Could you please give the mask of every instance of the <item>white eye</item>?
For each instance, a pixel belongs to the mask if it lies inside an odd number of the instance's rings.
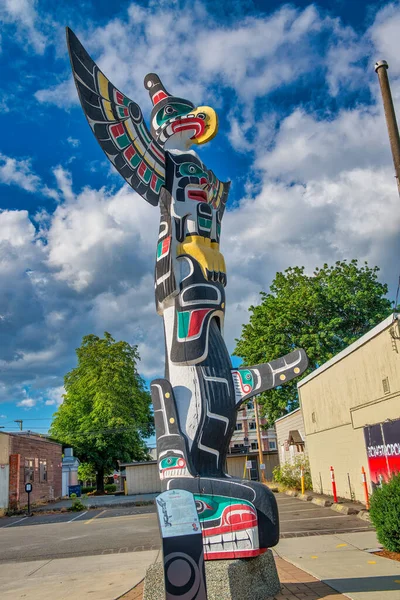
[[[166,106],[165,109],[165,113],[171,115],[169,114],[173,114],[175,111],[173,107],[171,106]]]
[[[193,165],[188,167],[190,168],[188,169],[190,173],[195,173],[196,171],[196,169]]]
[[[204,120],[206,119],[206,114],[204,113],[198,113],[196,116],[201,119]]]

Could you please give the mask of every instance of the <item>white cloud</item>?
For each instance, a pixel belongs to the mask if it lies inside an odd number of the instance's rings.
[[[34,193],[38,192],[57,201],[58,197],[56,190],[50,188],[42,182],[41,178],[32,170],[32,161],[30,158],[18,159],[4,155],[0,151],[0,184],[12,186],[13,185],[21,188],[28,192]]]
[[[126,20],[115,19],[81,37],[104,70],[124,91],[149,108],[149,100],[141,82],[146,71],[158,70],[170,92],[212,104],[220,89],[231,90],[229,139],[235,149],[255,158],[244,193],[236,208],[225,213],[222,230],[222,245],[228,268],[226,338],[230,351],[248,315],[248,306],[259,301],[259,290],[267,290],[276,272],[294,264],[303,265],[310,271],[321,263],[354,257],[382,266],[381,279],[394,286],[398,268],[400,215],[391,158],[376,76],[370,66],[367,74],[362,62],[367,42],[371,56],[376,51],[391,62],[397,43],[390,20],[397,16],[389,9],[380,12],[365,36],[357,36],[339,22],[322,16],[313,5],[304,11],[284,7],[272,15],[220,26],[196,3],[191,13],[166,11],[163,4],[155,13],[132,4]],[[26,211],[0,211],[0,288],[9,291],[0,301],[2,340],[0,366],[7,379],[7,390],[0,389],[1,399],[17,398],[20,403],[37,398],[47,406],[58,406],[62,393],[62,376],[76,364],[74,352],[84,334],[110,331],[116,338],[138,343],[142,360],[138,370],[147,377],[161,375],[164,351],[161,319],[155,314],[152,275],[159,214],[127,186],[114,189],[74,189],[72,174],[61,165],[53,170],[57,188],[51,192],[60,201],[54,212],[35,215],[38,234]],[[364,105],[362,93],[356,106],[329,113],[300,105],[281,116],[277,108],[268,106],[258,112],[251,101],[294,81],[315,69],[326,70],[326,88],[339,99],[345,88],[371,93]],[[2,157],[0,176],[4,184],[23,187],[36,194],[44,187],[28,159]],[[63,107],[78,100],[71,79],[54,88],[37,92],[36,99]],[[315,57],[314,36],[322,33],[329,41],[319,56]],[[400,97],[400,82],[393,67],[392,87],[395,100]],[[21,386],[33,388],[29,398],[21,395]]]
[[[1,415],[0,416],[1,419],[6,419],[7,417],[7,416],[3,414]]]
[[[36,405],[37,401],[36,399],[31,398],[27,398],[19,402],[17,402],[17,406],[20,407],[22,407],[28,409],[32,408]]]
[[[302,10],[286,5],[268,15],[242,18],[240,22],[222,23],[200,3],[188,3],[185,10],[174,10],[162,3],[154,3],[147,11],[132,3],[126,14],[111,20],[103,26],[94,27],[89,31],[77,31],[78,36],[86,48],[113,83],[142,106],[146,112],[150,107],[148,95],[143,86],[143,78],[147,72],[160,72],[167,89],[175,95],[189,98],[195,102],[210,102],[218,106],[222,89],[232,95],[230,106],[238,102],[242,106],[275,90],[296,81],[329,63],[330,46],[322,38],[323,34],[341,42],[344,51],[353,42],[354,32],[342,26],[339,21],[325,16],[312,5]],[[46,88],[37,91],[35,97],[40,103],[52,103],[61,108],[68,108],[79,101],[71,78],[51,84]]]
[[[15,37],[27,51],[30,46],[34,49],[37,54],[43,54],[46,47],[46,37],[41,30],[42,24],[36,10],[37,0],[3,0],[0,6],[0,22],[3,26],[10,25],[15,26]]]
[[[63,386],[56,386],[58,387],[51,388],[46,392],[45,397],[47,398],[45,401],[45,405],[48,406],[55,406],[57,407],[61,405],[63,401],[63,395],[65,394],[65,390]]]
[[[0,153],[0,183],[8,185],[16,185],[30,192],[33,192],[37,190],[40,183],[40,178],[32,172],[31,159],[26,159],[18,160],[14,158],[8,157]]]
[[[67,138],[67,142],[74,148],[76,148],[80,146],[80,140],[70,136]]]

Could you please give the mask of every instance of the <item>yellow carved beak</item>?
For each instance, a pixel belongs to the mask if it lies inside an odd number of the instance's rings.
[[[190,113],[194,115],[194,116],[205,115],[205,130],[202,135],[191,140],[192,142],[200,145],[208,142],[215,137],[218,131],[218,118],[216,112],[211,107],[205,106],[200,106]]]

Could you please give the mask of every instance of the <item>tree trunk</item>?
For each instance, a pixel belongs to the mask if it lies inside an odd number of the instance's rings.
[[[96,489],[98,493],[100,493],[104,494],[104,467],[101,467],[97,469],[96,476]]]

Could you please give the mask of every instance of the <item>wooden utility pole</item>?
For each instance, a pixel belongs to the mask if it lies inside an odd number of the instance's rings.
[[[400,196],[400,141],[398,128],[394,106],[387,72],[389,67],[387,62],[385,60],[381,60],[375,63],[375,70],[378,75],[381,91],[389,138],[395,170],[395,176],[397,180],[398,191]]]
[[[258,408],[258,404],[256,398],[254,398],[254,402],[255,416],[257,432],[258,449],[259,453],[259,468],[261,475],[261,479],[262,483],[266,482],[264,469],[260,468],[263,463],[263,452],[261,440],[261,432],[259,415]]]

